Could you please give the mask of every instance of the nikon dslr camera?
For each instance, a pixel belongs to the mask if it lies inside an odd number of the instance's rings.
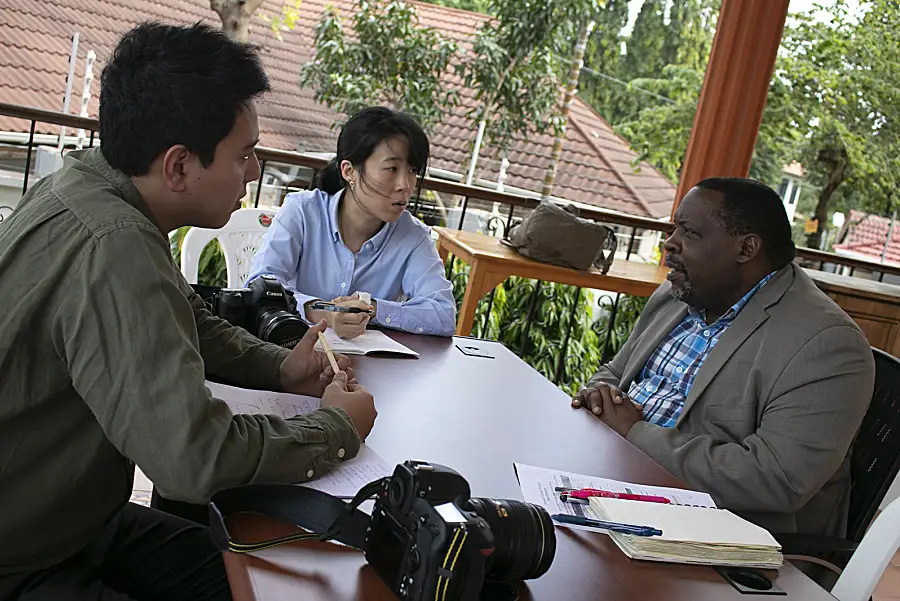
[[[541,577],[549,568],[555,555],[556,543],[553,522],[543,507],[519,501],[471,498],[469,484],[460,474],[444,466],[414,461],[408,461],[397,466],[391,478],[386,479],[378,492],[366,536],[365,554],[368,562],[391,589],[404,601],[474,601],[487,598],[515,599],[513,582]]]
[[[285,289],[273,276],[263,275],[251,281],[247,288],[227,289],[196,284],[191,284],[192,288],[201,296],[214,315],[226,320],[233,325],[241,327],[260,339],[289,349],[294,348],[309,328],[305,321],[297,314],[297,305],[292,292]]]

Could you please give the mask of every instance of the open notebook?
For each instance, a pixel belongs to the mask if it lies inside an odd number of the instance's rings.
[[[321,407],[319,398],[283,393],[244,389],[206,381],[206,384],[213,396],[227,403],[234,414],[262,414],[275,415],[286,419],[311,412]],[[353,498],[360,488],[372,481],[389,476],[393,473],[393,469],[366,444],[362,444],[356,457],[341,463],[332,470],[309,482],[302,485],[316,489],[341,498]]]
[[[651,526],[662,530],[662,536],[645,537],[609,532],[610,537],[628,557],[644,560],[719,566],[735,566],[774,569],[781,567],[783,560],[780,545],[768,531],[724,509],[708,508],[594,497],[590,499],[590,511],[597,519],[642,526]]]
[[[325,333],[326,339],[334,352],[349,355],[368,355],[377,354],[402,355],[418,357],[418,353],[395,341],[379,330],[367,329],[365,333],[355,338],[348,340],[340,338],[330,327]],[[319,350],[324,350],[320,342],[315,346]]]

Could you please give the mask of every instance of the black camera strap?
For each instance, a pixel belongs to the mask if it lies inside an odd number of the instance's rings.
[[[224,489],[212,495],[209,506],[209,523],[214,544],[221,550],[239,553],[248,553],[299,540],[333,540],[363,551],[370,516],[359,510],[358,506],[381,490],[388,479],[382,479],[371,483],[362,488],[351,502],[346,502],[323,492],[301,486],[272,484],[254,484]],[[242,512],[255,513],[270,516],[302,528],[304,532],[258,542],[245,543],[234,540],[226,525],[226,519],[229,515]]]

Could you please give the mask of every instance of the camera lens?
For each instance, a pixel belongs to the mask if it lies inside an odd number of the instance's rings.
[[[282,309],[270,309],[260,312],[257,321],[257,338],[287,348],[294,348],[310,327],[298,316]]]
[[[494,537],[495,551],[487,558],[486,575],[488,579],[507,581],[516,581],[541,577],[549,568],[555,555],[556,545],[555,533],[552,521],[548,513],[541,507],[533,504],[511,500],[499,500],[484,498],[472,498],[469,502],[471,510],[486,521]]]

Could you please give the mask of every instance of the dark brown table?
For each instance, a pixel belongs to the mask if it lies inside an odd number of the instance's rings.
[[[417,459],[449,465],[469,480],[474,496],[522,499],[512,464],[518,462],[573,472],[664,486],[682,486],[679,481],[588,413],[570,409],[568,396],[498,343],[460,338],[451,340],[399,334],[395,338],[420,353],[420,359],[353,358],[357,377],[374,393],[379,415],[367,443],[389,463]],[[664,599],[668,601],[730,600],[760,598],[740,595],[711,568],[635,561],[629,559],[604,535],[557,528],[558,549],[553,565],[545,577],[522,584],[520,601]],[[333,545],[307,542],[272,548],[251,556],[225,553],[225,561],[235,600],[395,600],[358,551]],[[769,574],[787,593],[788,601],[834,599],[791,565],[787,564],[778,572]],[[295,528],[261,516],[239,515],[230,523],[234,534],[245,540],[259,540],[291,532]],[[494,359],[465,356],[455,345],[473,345],[492,352]]]

